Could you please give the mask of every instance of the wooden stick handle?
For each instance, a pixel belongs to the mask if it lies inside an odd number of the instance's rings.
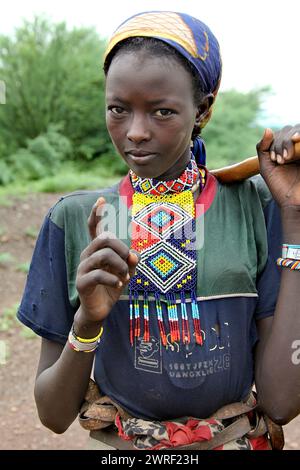
[[[232,183],[240,181],[255,175],[260,172],[258,156],[253,156],[255,157],[248,158],[236,164],[230,165],[223,168],[218,169],[209,171],[221,182],[224,183]],[[300,158],[300,142],[295,143],[295,155]]]

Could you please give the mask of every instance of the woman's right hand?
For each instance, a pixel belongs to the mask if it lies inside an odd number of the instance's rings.
[[[93,207],[88,220],[91,242],[82,252],[80,258],[80,263],[77,270],[76,284],[76,288],[79,294],[81,306],[81,315],[87,323],[94,322],[101,323],[109,314],[113,306],[118,300],[124,287],[129,281],[134,274],[139,260],[137,255],[133,252],[120,240],[111,232],[101,232],[101,220],[106,200],[101,196]]]

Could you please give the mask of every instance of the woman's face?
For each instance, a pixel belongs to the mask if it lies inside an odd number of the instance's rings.
[[[119,153],[131,169],[140,177],[158,178],[164,180],[172,179],[178,177],[185,168],[190,158],[190,141],[192,132],[198,112],[193,100],[192,80],[189,74],[181,65],[171,58],[151,57],[142,51],[137,53],[121,53],[113,59],[108,72],[106,82],[106,119],[107,127],[113,143]]]

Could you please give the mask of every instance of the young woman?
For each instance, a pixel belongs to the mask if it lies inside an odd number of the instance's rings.
[[[137,15],[124,22],[112,37],[105,56],[107,128],[117,151],[129,167],[129,174],[115,187],[97,191],[81,191],[61,197],[46,216],[37,241],[18,318],[42,337],[41,355],[36,379],[35,398],[41,422],[56,433],[63,433],[78,415],[87,390],[94,361],[94,378],[101,392],[109,397],[119,410],[116,418],[120,441],[136,437],[135,446],[160,448],[210,439],[230,423],[222,418],[236,415],[215,412],[224,406],[239,403],[248,406],[254,381],[260,410],[277,423],[286,424],[300,412],[300,370],[293,359],[296,341],[300,339],[300,273],[299,249],[300,241],[300,173],[294,145],[300,141],[300,126],[286,127],[276,134],[267,129],[257,147],[261,176],[230,185],[221,184],[205,167],[205,149],[199,134],[210,117],[221,79],[221,59],[217,40],[205,24],[187,15],[171,12],[149,12]],[[267,438],[261,438],[249,413],[252,436],[248,428],[238,435],[213,443],[212,448],[268,448]],[[171,441],[175,426],[184,427],[186,439]],[[180,424],[176,418],[195,417]],[[145,440],[136,439],[143,428]]]

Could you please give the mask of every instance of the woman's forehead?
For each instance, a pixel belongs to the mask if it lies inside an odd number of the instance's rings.
[[[161,100],[163,95],[172,96],[172,100],[177,99],[181,102],[181,96],[186,97],[192,93],[192,79],[188,72],[179,64],[172,60],[168,62],[162,61],[160,57],[149,57],[139,62],[138,56],[131,54],[127,54],[114,61],[113,61],[109,70],[106,81],[106,94],[108,98],[119,97],[124,99],[127,93],[142,94],[148,94],[152,96],[149,100],[156,101]]]
[[[109,73],[112,67],[116,68],[117,65],[119,71],[121,68],[132,68],[136,71],[144,70],[149,68],[162,67],[162,66],[167,69],[171,72],[174,72],[174,68],[185,70],[185,69],[176,58],[169,55],[162,55],[161,52],[155,53],[146,49],[137,50],[133,51],[127,51],[126,49],[119,51],[113,59],[108,72]]]

